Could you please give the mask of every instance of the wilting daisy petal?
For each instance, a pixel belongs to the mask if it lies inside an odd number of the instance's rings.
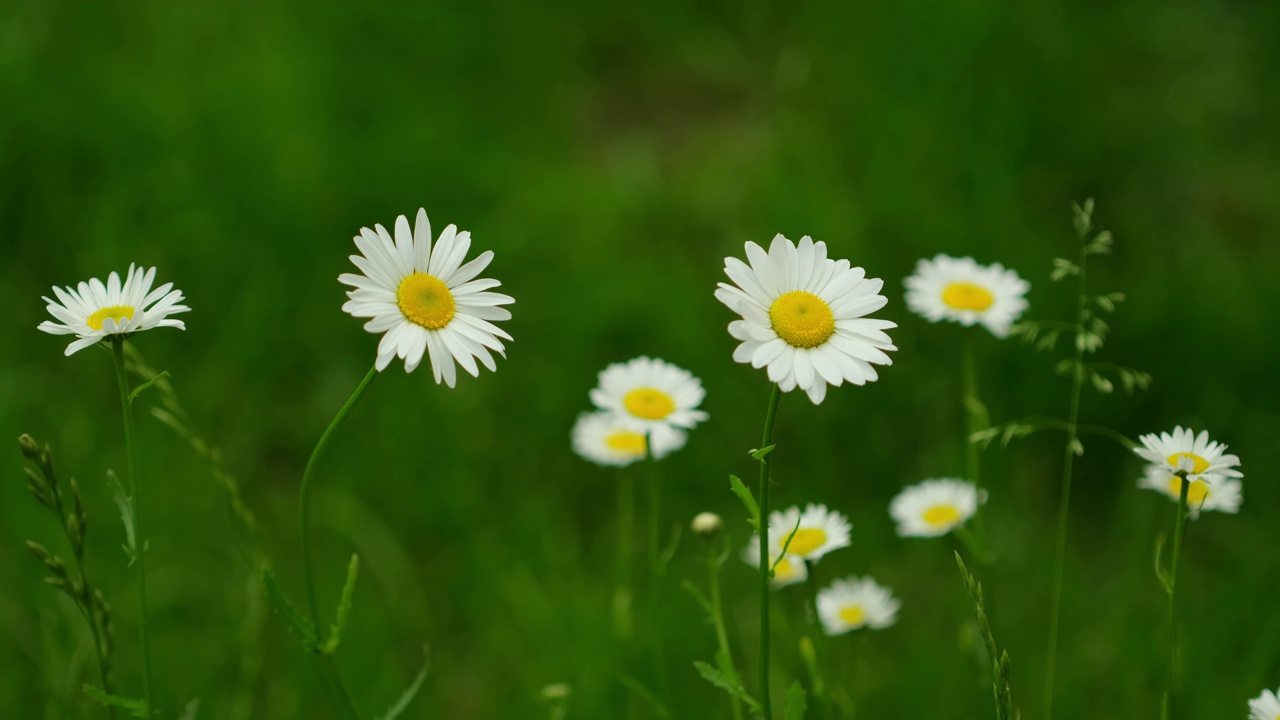
[[[1243,478],[1242,473],[1236,468],[1241,463],[1237,456],[1225,453],[1227,445],[1210,441],[1206,430],[1196,435],[1190,430],[1179,426],[1171,433],[1150,434],[1139,437],[1143,447],[1135,447],[1135,452],[1150,464],[1145,474],[1161,471],[1169,475],[1184,471],[1188,480],[1193,483],[1201,480],[1211,485],[1226,478]]]
[[[808,578],[808,570],[804,560],[798,556],[788,555],[779,560],[777,553],[771,553],[770,562],[774,564],[774,575],[771,581],[772,588],[778,588],[803,582]],[[754,567],[759,567],[760,540],[758,535],[753,535],[747,546],[742,553],[743,560]]]
[[[701,381],[688,371],[659,359],[639,357],[627,362],[611,364],[599,374],[598,386],[590,391],[591,401],[599,408],[625,416],[636,423],[651,439],[655,458],[661,458],[685,445],[687,431],[708,418],[707,413],[697,409],[705,396]]]
[[[580,413],[571,433],[574,451],[583,458],[601,465],[623,467],[647,457],[645,429],[621,414],[605,411]]]
[[[803,237],[798,246],[780,234],[774,237],[768,252],[754,242],[745,243],[748,264],[734,257],[725,258],[725,272],[735,284],[719,283],[714,296],[742,318],[729,323],[729,333],[741,343],[734,352],[735,361],[766,369],[769,379],[786,392],[800,387],[814,404],[822,403],[829,385],[839,386],[845,382],[861,385],[879,378],[874,366],[893,364],[886,351],[897,350],[884,330],[896,327],[896,323],[865,317],[886,305],[882,279],[867,279],[865,271],[846,260],[829,260],[825,243]]]
[[[185,323],[169,316],[189,311],[189,307],[182,305],[183,293],[168,282],[152,291],[156,268],[144,269],[131,264],[123,284],[116,272],[110,273],[106,285],[96,278],[79,283],[77,287],[51,288],[56,299],[44,297],[48,311],[58,322],[44,321],[38,326],[38,330],[57,335],[76,335],[77,339],[66,348],[65,355],[70,355],[107,337],[127,335],[157,327],[173,327],[185,330]]]
[[[775,511],[770,514],[768,530],[771,552],[780,554],[785,545],[787,554],[809,561],[816,561],[829,552],[849,545],[851,525],[846,517],[838,512],[830,511],[825,505],[809,504],[802,513],[798,507],[792,507],[782,511]]]
[[[1280,720],[1280,691],[1263,690],[1259,697],[1249,700],[1250,720]]]
[[[864,627],[882,629],[893,625],[901,603],[894,597],[889,589],[879,585],[870,577],[863,579],[852,577],[845,579],[837,580],[830,586],[819,591],[816,598],[818,613],[827,635],[839,635]]]
[[[363,227],[354,241],[361,254],[349,257],[362,273],[344,273],[338,277],[340,283],[353,287],[342,310],[357,318],[371,318],[364,326],[369,332],[383,334],[377,350],[376,368],[381,371],[396,357],[404,360],[406,373],[414,371],[425,355],[429,357],[435,381],[455,387],[457,364],[474,377],[479,375],[478,361],[491,371],[497,370],[493,352],[505,357],[505,347],[500,339],[513,339],[492,322],[508,320],[512,314],[502,306],[515,302],[510,296],[487,291],[501,284],[493,279],[474,279],[486,268],[494,256],[490,250],[463,264],[471,245],[470,232],[459,232],[453,224],[445,228],[432,248],[431,228],[424,209],[419,210],[412,231],[405,215],[396,218],[394,238],[380,223],[372,230]]]
[[[972,257],[955,258],[939,253],[935,258],[919,260],[914,274],[905,279],[907,305],[912,311],[935,323],[946,319],[969,327],[979,322],[997,337],[1005,337],[1012,325],[1029,305],[1024,297],[1030,286],[1014,272],[997,263],[986,266],[980,265]]]
[[[943,535],[962,525],[975,514],[980,504],[986,501],[986,493],[977,489],[972,483],[956,478],[927,479],[904,489],[892,500],[889,510],[891,516],[897,523],[897,535],[907,537],[935,537]]]
[[[1202,510],[1237,513],[1243,501],[1242,495],[1243,483],[1235,478],[1206,483],[1203,479],[1190,482],[1187,494],[1188,509],[1191,518],[1196,518]],[[1175,503],[1180,500],[1181,484],[1182,480],[1163,467],[1151,465],[1138,483],[1139,488],[1150,489],[1166,495]]]

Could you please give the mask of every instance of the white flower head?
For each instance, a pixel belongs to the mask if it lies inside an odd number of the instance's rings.
[[[702,512],[695,516],[691,523],[691,527],[694,532],[700,535],[708,537],[717,535],[723,528],[723,519],[720,515],[710,512]]]
[[[1263,690],[1259,697],[1249,700],[1250,720],[1280,720],[1280,691]]]
[[[611,364],[599,374],[597,387],[590,391],[590,400],[599,408],[625,416],[650,437],[654,457],[660,459],[685,445],[687,431],[708,418],[707,413],[697,409],[705,396],[701,381],[688,371],[662,360],[642,356],[623,363]]]
[[[371,318],[364,326],[368,332],[384,334],[377,349],[376,367],[381,372],[396,356],[404,360],[406,372],[412,372],[428,354],[435,381],[454,388],[456,379],[455,362],[473,376],[478,376],[477,359],[491,371],[497,370],[492,352],[505,357],[505,348],[499,338],[511,341],[511,337],[491,322],[511,319],[510,311],[500,306],[515,302],[510,296],[486,291],[501,285],[496,279],[475,279],[491,263],[493,252],[488,250],[463,265],[471,244],[470,233],[448,224],[432,247],[431,227],[424,209],[419,209],[413,230],[405,216],[396,218],[394,238],[382,225],[362,229],[354,241],[361,254],[349,256],[362,274],[344,273],[338,277],[340,283],[353,287],[342,310],[356,318]]]
[[[775,511],[770,514],[768,531],[771,553],[781,553],[786,546],[786,553],[808,561],[815,561],[831,551],[848,546],[850,542],[851,524],[845,516],[819,504],[809,504],[802,512],[796,505],[783,511]]]
[[[808,579],[808,569],[805,562],[802,558],[792,555],[783,556],[780,560],[777,552],[770,552],[769,562],[773,564],[773,576],[771,580],[771,585],[775,589],[803,582]],[[753,567],[759,567],[759,560],[760,544],[759,535],[753,535],[742,553],[743,560]]]
[[[1242,473],[1236,468],[1241,463],[1237,456],[1225,453],[1227,445],[1209,441],[1207,430],[1195,435],[1192,430],[1179,426],[1171,433],[1150,434],[1139,437],[1143,447],[1135,447],[1135,452],[1149,463],[1148,474],[1159,470],[1171,475],[1181,471],[1186,473],[1187,480],[1193,483],[1202,480],[1210,485],[1228,478],[1243,478]]]
[[[571,432],[573,448],[578,455],[592,462],[607,466],[624,467],[647,457],[647,442],[644,429],[626,417],[613,412],[597,411],[580,414]]]
[[[870,577],[863,579],[852,577],[845,579],[837,580],[830,586],[819,591],[816,598],[818,613],[827,635],[838,635],[862,628],[883,629],[893,625],[901,603],[894,597],[889,589],[878,584]]]
[[[1016,272],[997,263],[985,266],[978,264],[972,257],[956,258],[941,253],[932,259],[919,259],[914,274],[905,279],[906,301],[910,310],[933,322],[947,320],[970,326],[980,323],[997,337],[1005,337],[1013,324],[1029,305],[1024,297],[1029,289],[1029,283],[1018,276]]]
[[[170,316],[191,310],[181,303],[184,295],[169,282],[152,290],[156,268],[144,269],[131,264],[123,284],[117,272],[111,272],[105,284],[96,278],[78,284],[77,288],[52,288],[56,300],[44,297],[48,311],[58,322],[44,321],[38,326],[39,330],[56,335],[76,335],[77,339],[64,350],[67,356],[111,336],[123,336],[157,327],[173,327],[185,330],[185,323]]]
[[[935,537],[944,535],[961,526],[976,513],[978,508],[986,499],[986,491],[979,491],[973,483],[957,478],[926,479],[904,489],[892,500],[889,510],[891,517],[897,522],[897,535],[907,537]]]
[[[858,386],[879,379],[874,365],[892,365],[886,351],[897,350],[884,330],[897,327],[893,322],[865,317],[885,306],[882,279],[867,279],[865,271],[846,260],[828,260],[826,243],[804,236],[798,246],[780,234],[774,237],[768,252],[752,241],[744,244],[750,265],[734,257],[725,258],[725,272],[735,284],[719,283],[714,296],[742,318],[729,323],[729,333],[742,343],[735,349],[733,360],[767,370],[769,379],[786,392],[800,387],[816,405],[825,398],[828,384],[838,387],[847,381]]]
[[[1190,518],[1197,518],[1202,510],[1237,513],[1243,501],[1242,494],[1243,484],[1240,480],[1232,478],[1216,481],[1211,485],[1202,479],[1190,482],[1187,491],[1187,501]],[[1149,465],[1144,476],[1138,480],[1138,487],[1157,491],[1171,498],[1174,503],[1179,502],[1180,498],[1182,480],[1161,466]]]

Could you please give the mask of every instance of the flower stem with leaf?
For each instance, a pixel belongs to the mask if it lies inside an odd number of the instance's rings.
[[[780,387],[774,383],[766,415],[761,444],[755,454],[760,466],[758,494],[759,551],[760,633],[760,701],[763,720],[772,720],[770,686],[770,584],[772,565],[769,555],[768,521],[769,515],[770,455],[773,449],[773,434],[781,391]]]

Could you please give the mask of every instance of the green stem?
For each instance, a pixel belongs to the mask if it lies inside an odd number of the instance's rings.
[[[137,544],[136,554],[139,620],[139,632],[143,687],[143,697],[145,701],[144,718],[150,719],[154,711],[153,685],[147,623],[148,618],[145,563],[147,542],[143,529],[140,490],[141,482],[137,459],[137,448],[127,372],[124,357],[124,339],[117,336],[111,342],[121,402],[129,481],[130,503],[132,507],[132,533]]]
[[[321,457],[334,434],[357,404],[378,372],[375,366],[369,370],[364,378],[321,436],[312,452],[304,471],[299,496],[299,531],[304,578],[311,621],[316,631],[317,644],[322,644],[327,640],[323,623],[320,618],[311,559],[309,532],[310,491],[313,477]],[[331,655],[319,654],[336,682],[336,691],[339,696],[340,706],[346,716],[358,719],[359,714],[347,691]]]
[[[963,406],[966,414],[967,430],[965,441],[967,456],[967,479],[980,489],[981,487],[979,446],[968,440],[973,434],[983,429],[984,420],[977,411],[979,403],[976,366],[972,333],[967,333],[964,345],[962,361],[963,389]]]
[[[770,694],[770,579],[771,563],[769,555],[769,535],[768,531],[769,513],[770,452],[760,459],[759,499],[760,519],[759,537],[760,603],[761,608],[760,625],[760,692],[763,720],[772,720],[772,708]],[[774,383],[766,416],[760,450],[771,446],[781,388]]]
[[[632,617],[631,613],[633,592],[634,524],[634,483],[630,474],[625,470],[620,473],[617,494],[616,584],[613,604],[615,636],[623,643],[630,638],[632,627]]]
[[[815,661],[811,664],[812,685],[815,715],[819,718],[826,718],[826,689],[822,666],[826,658],[825,635],[817,602],[819,587],[816,572],[816,563],[806,560],[807,584],[809,588],[809,600],[810,624],[815,638],[813,641]]]
[[[721,558],[717,556],[714,546],[708,543],[709,590],[713,624],[720,652],[726,660],[731,669],[734,665],[724,617],[720,583]],[[743,720],[741,703],[737,697],[731,695],[730,699],[734,720]]]
[[[668,680],[665,644],[661,628],[665,626],[661,621],[658,603],[661,578],[665,571],[660,554],[659,535],[661,511],[661,500],[656,460],[650,451],[646,466],[649,513],[648,518],[647,549],[649,565],[649,588],[648,609],[654,667],[659,690],[665,702],[670,701],[670,689]],[[651,447],[651,435],[646,439],[647,447]]]
[[[1173,712],[1173,691],[1175,679],[1176,639],[1176,585],[1182,547],[1189,488],[1190,484],[1183,473],[1179,473],[1180,482],[1180,495],[1176,515],[1173,553],[1169,577],[1168,630],[1169,661],[1167,682],[1162,704],[1161,719],[1168,720]]]

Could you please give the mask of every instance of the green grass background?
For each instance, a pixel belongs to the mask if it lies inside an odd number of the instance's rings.
[[[730,313],[711,297],[725,257],[777,233],[814,236],[885,282],[899,350],[877,384],[836,390],[816,409],[797,393],[783,398],[777,437],[775,503],[826,502],[853,518],[853,544],[821,562],[822,578],[871,573],[904,599],[896,627],[830,641],[830,681],[856,698],[859,717],[989,717],[990,694],[960,628],[973,616],[944,541],[896,539],[885,507],[902,485],[962,471],[958,327],[930,325],[905,311],[901,283],[918,258],[944,252],[1006,263],[1032,281],[1030,318],[1060,318],[1071,310],[1071,288],[1047,282],[1051,258],[1074,252],[1070,202],[1096,196],[1098,223],[1116,233],[1116,254],[1098,262],[1094,288],[1127,292],[1102,358],[1152,372],[1153,390],[1132,397],[1086,394],[1081,417],[1133,436],[1182,424],[1209,429],[1243,458],[1247,499],[1239,516],[1207,514],[1190,526],[1182,580],[1184,718],[1243,718],[1246,699],[1280,683],[1276,486],[1280,140],[1280,5],[1217,2],[853,3],[675,2],[646,3],[92,3],[10,0],[0,6],[0,438],[27,432],[53,444],[62,474],[78,477],[89,505],[92,570],[115,606],[122,690],[138,688],[133,591],[104,474],[125,464],[110,359],[95,348],[63,359],[65,340],[36,332],[48,289],[144,262],[189,296],[188,330],[148,333],[137,342],[151,363],[169,371],[198,429],[222,450],[260,524],[261,542],[288,590],[301,602],[294,505],[302,467],[316,438],[373,360],[376,340],[339,309],[355,231],[425,205],[437,228],[453,221],[497,255],[490,271],[516,299],[508,361],[451,391],[394,366],[377,381],[332,449],[319,480],[314,531],[324,607],[334,605],[348,553],[359,550],[366,566],[338,661],[367,716],[391,704],[431,646],[432,674],[406,717],[541,718],[545,683],[572,685],[571,718],[626,717],[609,635],[616,475],[572,456],[567,432],[603,365],[647,353],[687,367],[704,380],[711,419],[662,469],[666,527],[709,509],[726,515],[737,545],[748,534],[725,478],[750,473],[768,389],[762,372],[731,363]],[[240,529],[205,464],[164,425],[139,418],[150,544],[155,672],[171,704],[199,696],[205,718],[329,718],[316,676],[282,620],[268,610]],[[1078,466],[1061,649],[1058,718],[1155,717],[1163,681],[1164,597],[1151,571],[1152,539],[1172,526],[1172,503],[1134,487],[1140,464],[1108,440],[1092,440]],[[82,621],[49,587],[21,541],[35,538],[67,554],[48,515],[25,493],[16,446],[0,458],[0,715],[18,718],[102,717],[77,689],[95,678]],[[997,565],[982,570],[995,631],[1013,657],[1013,692],[1026,717],[1039,717],[1062,437],[1047,433],[983,455]],[[712,632],[674,580],[703,578],[688,537],[673,564],[660,627],[672,658],[671,705],[682,718],[727,717],[727,703],[690,665],[713,654]],[[977,332],[980,382],[995,420],[1065,412],[1068,390],[1051,356]],[[756,606],[751,569],[734,559],[725,572],[731,634],[740,665],[755,678]],[[801,588],[777,594],[778,682],[800,675]],[[653,685],[643,656],[626,669]]]

